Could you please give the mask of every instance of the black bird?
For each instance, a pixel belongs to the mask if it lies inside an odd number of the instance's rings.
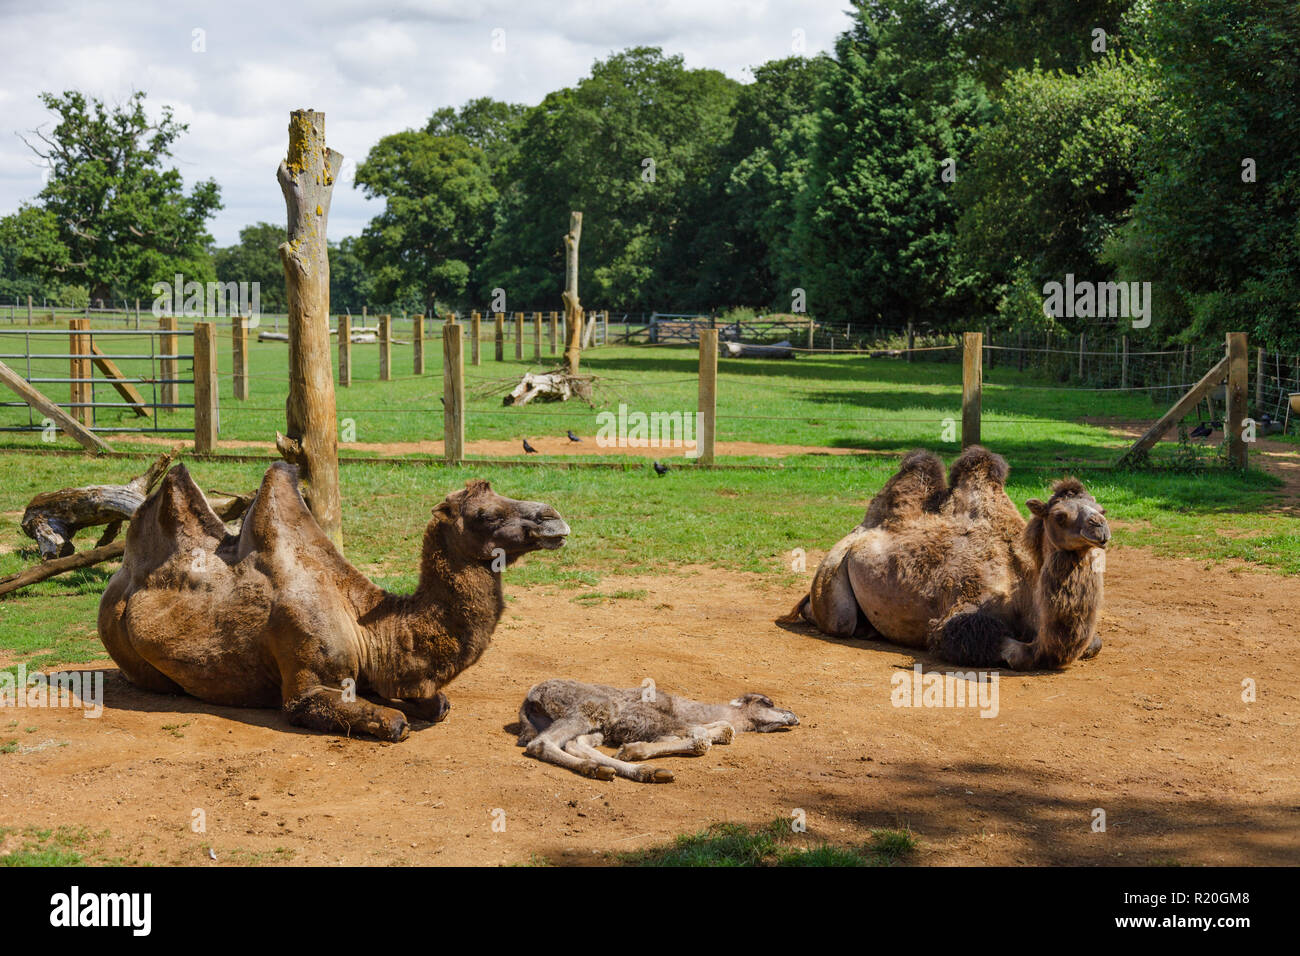
[[[526,453],[531,454],[538,453],[538,450],[529,443],[527,439],[523,439],[523,448]]]
[[[666,474],[670,470],[668,466],[662,464],[658,461],[653,462],[653,468],[657,475],[662,476]]]
[[[572,430],[568,430],[567,435],[568,439],[572,442],[581,442],[581,440]]]
[[[1214,431],[1213,423],[1209,423],[1201,422],[1189,433],[1190,437],[1197,438],[1202,438],[1209,437]]]

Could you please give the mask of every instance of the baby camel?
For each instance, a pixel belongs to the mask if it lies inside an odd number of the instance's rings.
[[[800,722],[794,713],[776,707],[769,697],[751,692],[724,704],[707,704],[642,688],[625,689],[554,678],[531,687],[519,711],[521,730],[517,741],[527,755],[602,781],[618,776],[641,782],[668,783],[675,779],[671,771],[629,762],[671,755],[697,756],[707,752],[713,744],[730,744],[735,732],[771,732],[796,726]],[[621,747],[612,758],[596,749],[603,745]]]

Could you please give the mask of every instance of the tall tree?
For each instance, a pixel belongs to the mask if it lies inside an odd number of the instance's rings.
[[[222,282],[259,282],[259,299],[261,310],[268,312],[283,312],[287,310],[283,267],[277,248],[285,239],[285,228],[281,225],[261,222],[241,228],[239,244],[213,250],[212,258],[216,279]]]
[[[144,92],[134,92],[123,105],[109,108],[101,101],[73,90],[60,95],[41,93],[41,102],[59,117],[52,131],[35,130],[25,142],[49,166],[50,178],[38,196],[43,206],[57,221],[59,242],[68,250],[42,278],[87,285],[93,298],[132,297],[146,293],[155,281],[169,281],[175,272],[203,282],[212,277],[206,221],[221,207],[219,187],[213,180],[200,181],[187,195],[179,170],[164,167],[174,143],[188,127],[174,120],[171,108],[164,105],[157,123],[147,118]]]

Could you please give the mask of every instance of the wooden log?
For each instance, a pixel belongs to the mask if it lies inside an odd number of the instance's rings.
[[[444,383],[443,408],[444,426],[444,453],[448,464],[460,464],[464,457],[465,431],[465,397],[463,363],[463,342],[459,326],[451,324],[443,327]]]
[[[109,445],[71,416],[67,412],[45,396],[19,375],[0,361],[0,384],[5,385],[15,392],[31,407],[54,422],[86,449],[92,451],[111,451]]]
[[[344,387],[349,387],[351,383],[352,371],[351,346],[352,342],[351,323],[350,316],[343,315],[338,317],[338,370],[339,386]]]
[[[233,397],[237,400],[243,401],[249,399],[248,358],[248,335],[247,318],[237,316],[232,319],[232,375]]]
[[[328,213],[342,155],[325,144],[325,114],[306,110],[291,112],[287,156],[276,170],[288,213],[288,240],[278,247],[284,269],[289,307],[289,394],[286,405],[287,437],[297,442],[300,477],[309,488],[312,513],[325,533],[342,551],[342,530],[337,448],[338,430],[329,333],[329,267],[327,241]]]
[[[714,329],[701,329],[699,340],[699,364],[698,409],[700,416],[698,443],[698,460],[705,465],[713,464],[715,455],[718,343],[718,331]]]
[[[194,327],[194,449],[197,454],[211,454],[216,450],[219,425],[217,359],[217,350],[214,322],[195,322]]]
[[[26,535],[36,541],[43,560],[67,556],[75,550],[72,540],[76,533],[84,528],[105,525],[110,526],[96,547],[112,542],[122,522],[128,521],[175,459],[177,452],[173,451],[159,456],[146,471],[124,484],[116,485],[94,485],[41,493],[32,498],[25,510],[19,525]]]
[[[1248,414],[1247,410],[1249,371],[1249,358],[1246,333],[1230,332],[1226,336],[1226,356],[1229,364],[1224,427],[1228,443],[1228,459],[1235,468],[1244,469],[1248,466],[1248,445],[1244,437],[1244,422]]]
[[[982,410],[982,368],[983,334],[978,332],[966,332],[963,337],[963,382],[962,405],[962,449],[980,442]]]
[[[479,311],[473,311],[471,315],[471,359],[472,365],[477,366],[481,365],[481,317]]]
[[[572,211],[569,230],[564,237],[566,272],[565,290],[562,297],[564,302],[566,342],[564,358],[564,371],[571,376],[576,376],[580,369],[582,332],[583,321],[578,288],[579,249],[582,227],[582,212]]]
[[[132,383],[125,381],[126,377],[119,367],[92,342],[91,347],[92,361],[108,379],[108,381],[127,402],[131,404],[133,412],[140,417],[151,417],[152,413],[144,397]]]
[[[125,541],[116,541],[104,546],[43,562],[18,573],[0,579],[0,597],[39,582],[66,572],[121,557],[125,549]]]
[[[424,339],[425,333],[423,315],[416,315],[414,319],[412,344],[413,348],[413,371],[415,375],[423,375],[425,371],[424,346]]]
[[[1119,460],[1119,465],[1139,461],[1173,425],[1191,412],[1210,391],[1222,382],[1227,374],[1229,361],[1226,356],[1203,376],[1201,380],[1187,392],[1149,429],[1134,444]]]
[[[178,363],[174,356],[179,355],[178,336],[173,334],[163,334],[159,337],[159,350],[162,356],[159,366],[159,372],[162,382],[159,392],[159,399],[166,413],[170,414],[176,411],[175,405],[179,404]],[[159,321],[159,328],[171,332],[178,330],[178,320],[176,316],[160,316]]]

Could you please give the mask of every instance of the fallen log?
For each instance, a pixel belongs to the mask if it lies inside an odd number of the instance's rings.
[[[746,344],[734,341],[724,341],[719,343],[720,352],[729,357],[742,357],[790,359],[794,357],[794,353],[792,343],[785,341],[770,345],[764,345]]]
[[[38,494],[29,502],[20,523],[25,534],[36,541],[43,560],[66,557],[74,553],[73,537],[78,531],[88,527],[108,525],[95,547],[107,546],[118,534],[124,521],[128,520],[173,462],[178,452],[172,450],[156,459],[145,472],[123,485],[98,485],[64,489]]]
[[[567,375],[563,372],[525,374],[519,383],[503,400],[503,406],[523,406],[535,400],[548,401],[566,401],[575,396],[590,403],[592,396],[592,377]]]

